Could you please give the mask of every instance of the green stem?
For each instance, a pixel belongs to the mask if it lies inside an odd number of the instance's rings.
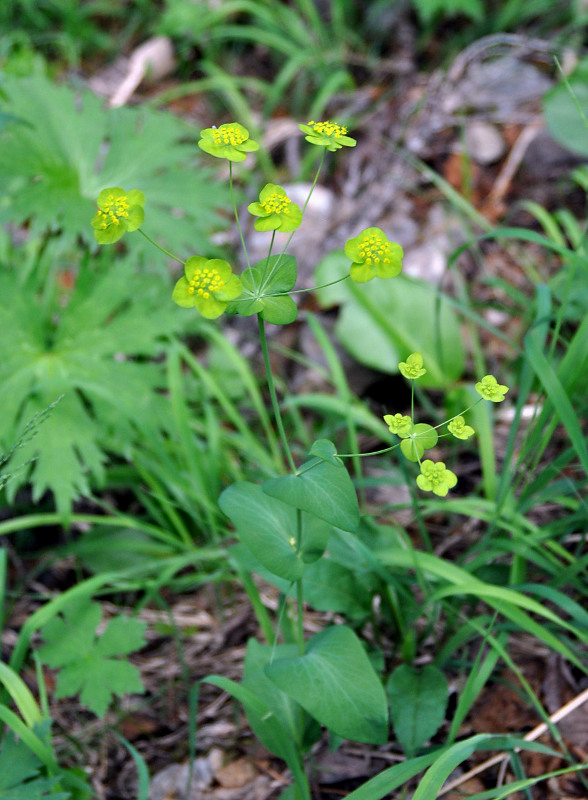
[[[185,261],[178,257],[173,254],[161,246],[140,228],[139,227],[138,232],[145,238],[154,246],[166,255],[176,261],[182,264],[185,264]]]
[[[297,599],[297,614],[298,648],[299,656],[304,656],[304,641],[303,618],[303,590],[302,577],[296,581]]]
[[[303,289],[295,290],[289,292],[286,294],[291,294],[309,292],[325,288],[339,283],[350,278],[350,274],[346,275],[333,281],[321,285]]]
[[[237,209],[235,196],[234,193],[233,181],[232,162],[229,162],[230,178],[229,184],[230,188],[230,193],[234,214],[246,262],[248,268],[250,268],[250,263],[244,238]]]
[[[297,603],[297,640],[299,655],[304,656],[304,641],[303,618],[304,607],[303,596],[303,589],[302,576],[296,581]],[[302,546],[302,511],[297,508],[296,554],[300,554]]]
[[[315,176],[308,195],[303,206],[302,213],[303,217],[317,183],[325,158],[327,150],[328,149],[324,148]],[[267,284],[271,277],[278,267],[281,259],[289,245],[294,235],[295,231],[292,231],[276,261],[272,268],[270,275],[266,276],[262,284],[261,291]]]
[[[279,436],[291,470],[293,474],[296,474],[296,468],[285,431],[276,393],[274,381],[270,363],[268,347],[263,318],[258,313],[258,320],[259,334],[267,380],[271,401]]]
[[[399,447],[400,441],[394,445],[388,447],[377,451],[373,451],[365,453],[356,453],[344,454],[336,453],[337,458],[361,458],[384,454],[393,450]]]

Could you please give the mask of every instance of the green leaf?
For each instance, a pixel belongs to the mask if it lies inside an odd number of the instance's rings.
[[[212,171],[195,165],[194,130],[170,114],[135,108],[105,109],[102,100],[88,91],[76,91],[40,76],[21,78],[4,74],[3,86],[7,99],[0,103],[3,112],[18,116],[26,125],[7,124],[0,132],[0,195],[5,200],[0,206],[0,220],[27,224],[33,232],[59,231],[62,242],[73,244],[80,238],[91,245],[94,239],[90,221],[96,210],[96,198],[103,188],[111,186],[137,187],[146,194],[145,228],[154,239],[179,252],[209,248],[209,233],[223,224],[216,210],[230,203],[228,187],[215,183]],[[126,247],[145,251],[148,245],[140,235],[125,236]],[[149,246],[150,260],[161,257]]]
[[[97,604],[84,600],[66,609],[43,626],[40,632],[46,643],[37,650],[41,661],[58,670],[57,689],[55,696],[59,698],[80,694],[80,701],[100,717],[104,714],[113,696],[144,691],[137,667],[115,657],[127,654],[143,646],[145,623],[123,617],[116,617],[110,620],[102,636],[96,637],[96,629],[102,618],[101,607]]]
[[[420,671],[412,666],[404,664],[396,668],[390,677],[386,687],[390,705],[390,712],[396,737],[409,757],[437,731],[444,719],[448,696],[447,682],[442,672],[431,664],[426,666]]]
[[[343,305],[335,329],[341,343],[353,357],[370,368],[394,374],[398,373],[398,364],[408,353],[419,352],[422,356],[428,372],[419,379],[419,384],[426,387],[446,387],[462,376],[465,361],[463,339],[459,322],[449,303],[442,295],[438,295],[434,286],[401,274],[391,281],[376,280],[360,285],[347,281],[315,291],[323,307],[339,304]],[[322,284],[338,280],[347,274],[350,262],[341,252],[331,254],[320,263],[316,271],[316,282]]]
[[[292,323],[297,318],[297,307],[295,303],[289,295],[280,295],[278,296],[267,296],[262,299],[263,309],[260,314],[264,320],[275,325],[284,325]]]
[[[298,534],[298,514],[292,506],[269,496],[257,484],[241,481],[234,484],[224,491],[219,500],[220,507],[234,523],[240,539],[262,565],[275,575],[292,582],[298,580],[302,576],[305,564],[320,558],[326,547],[331,529],[325,522],[304,513],[300,515],[301,532],[301,548],[297,550]]]
[[[68,800],[71,795],[67,792],[52,792],[53,787],[58,783],[58,778],[44,778],[39,776],[42,766],[41,762],[26,745],[23,741],[18,739],[11,731],[7,731],[0,742],[0,800]]]
[[[298,702],[319,722],[338,735],[353,740],[378,744],[384,743],[388,736],[388,713],[385,692],[361,643],[351,629],[343,626],[336,626],[324,630],[308,641],[305,655],[293,658],[277,660],[265,667],[267,674],[280,689]]]
[[[293,775],[296,785],[296,800],[311,800],[309,787],[301,757],[293,741],[287,734],[273,714],[271,708],[264,698],[260,698],[248,688],[222,676],[211,675],[202,680],[217,686],[228,693],[243,704],[254,711],[259,717],[263,718],[267,726],[269,735],[277,742],[279,741],[284,750],[284,758]]]
[[[259,312],[264,320],[273,324],[282,325],[292,323],[297,317],[297,308],[292,298],[285,293],[291,290],[295,284],[297,271],[296,262],[293,256],[283,255],[264,259],[251,268],[244,270],[240,277],[243,285],[244,291],[238,301],[228,304],[227,313],[238,313],[244,316],[248,316]]]
[[[299,751],[302,745],[307,716],[301,705],[279,689],[265,673],[265,667],[275,659],[294,657],[297,652],[297,645],[279,645],[275,647],[262,645],[255,640],[250,638],[247,645],[242,685],[264,701],[271,710],[271,715],[278,723],[288,741],[293,741]],[[275,725],[268,726],[266,715],[260,715],[255,708],[245,702],[244,706],[250,726],[257,737],[270,752],[285,760],[288,750],[281,738],[275,737]]]
[[[588,59],[584,59],[578,63],[575,71],[568,79],[569,88],[562,82],[547,93],[544,98],[543,109],[548,130],[557,142],[570,151],[582,156],[588,156],[588,134],[586,118],[588,114]]]
[[[321,439],[315,441],[311,447],[309,453],[313,456],[337,466],[342,464],[341,460],[337,457],[336,453],[337,453],[335,445],[330,441],[326,439]]]
[[[426,450],[433,448],[437,444],[438,438],[437,431],[430,425],[426,423],[418,423],[413,426],[412,435],[407,438],[403,438],[400,444],[400,448],[405,457],[412,462],[417,462],[423,455]]]
[[[419,15],[424,23],[431,23],[438,16],[448,17],[463,16],[475,21],[481,21],[484,17],[485,11],[482,0],[413,0],[413,3]]]
[[[359,522],[359,511],[356,493],[346,468],[341,465],[336,465],[315,458],[303,465],[297,474],[271,479],[264,482],[262,488],[265,493],[286,503],[316,516],[344,530],[353,532],[357,529]]]
[[[262,285],[265,293],[277,293],[288,292],[292,290],[296,282],[297,274],[297,265],[295,257],[291,255],[275,255],[260,261],[255,265],[254,269],[257,269],[262,277]]]
[[[369,614],[371,609],[372,595],[361,584],[351,569],[330,559],[323,558],[308,567],[304,575],[303,587],[304,599],[313,608],[323,611],[331,611],[344,614],[351,618],[359,619],[364,618]]]
[[[59,512],[66,518],[76,497],[90,494],[90,480],[102,481],[107,452],[125,458],[139,439],[152,438],[170,416],[169,406],[158,390],[166,385],[162,366],[148,361],[163,352],[169,335],[184,325],[169,299],[170,283],[152,274],[147,280],[136,272],[131,262],[120,258],[115,264],[107,253],[96,266],[83,262],[65,308],[61,307],[63,292],[59,287],[59,273],[47,280],[43,296],[55,297],[55,303],[43,303],[34,287],[14,270],[0,269],[0,352],[4,354],[0,362],[0,450],[9,448],[27,422],[61,398],[38,430],[35,438],[14,452],[6,468],[15,475],[7,488],[10,499],[27,479],[32,481],[34,498],[38,499],[48,490],[53,491]]]

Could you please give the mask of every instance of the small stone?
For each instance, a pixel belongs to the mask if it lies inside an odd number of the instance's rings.
[[[465,141],[467,152],[472,160],[481,165],[488,165],[496,162],[501,159],[505,152],[505,144],[499,131],[495,126],[485,122],[478,121],[470,123],[466,128],[465,137]]]

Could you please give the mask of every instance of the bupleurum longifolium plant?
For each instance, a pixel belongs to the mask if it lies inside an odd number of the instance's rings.
[[[436,448],[442,435],[464,440],[475,434],[465,415],[471,406],[438,426],[415,420],[414,385],[427,371],[420,352],[408,353],[397,369],[412,386],[411,415],[392,409],[382,421],[399,441],[374,453],[338,453],[334,443],[324,438],[314,442],[304,463],[296,464],[285,428],[269,356],[265,324],[286,325],[295,321],[299,309],[291,295],[324,287],[296,288],[297,272],[296,259],[286,252],[293,235],[301,224],[328,153],[357,144],[345,127],[333,121],[312,121],[299,126],[309,144],[319,149],[317,171],[302,209],[290,199],[284,187],[268,182],[247,208],[256,230],[269,234],[268,255],[251,265],[234,194],[233,163],[242,162],[259,147],[242,125],[234,122],[203,130],[198,145],[207,155],[228,161],[230,193],[246,266],[240,273],[225,260],[194,253],[183,259],[164,249],[165,254],[183,264],[184,272],[173,288],[173,301],[182,308],[191,309],[210,321],[228,315],[256,316],[271,406],[287,467],[286,472],[259,483],[241,480],[222,491],[219,506],[233,524],[236,537],[249,553],[244,571],[265,570],[285,591],[275,625],[255,606],[267,645],[252,639],[248,643],[242,684],[215,675],[204,679],[226,690],[242,703],[254,733],[270,751],[286,761],[294,777],[292,799],[311,800],[303,759],[326,726],[331,735],[379,745],[387,741],[389,724],[388,700],[381,679],[355,631],[346,624],[334,624],[307,639],[303,628],[304,574],[324,557],[331,536],[356,536],[362,523],[356,490],[343,459],[379,455],[398,449],[405,459],[418,465],[416,484],[420,490],[443,497],[458,484],[456,475],[442,462],[426,457],[426,451]],[[344,251],[350,265],[348,273],[333,283],[349,280],[357,284],[395,278],[402,270],[403,249],[375,225],[362,230],[346,242]],[[108,186],[98,196],[98,210],[91,223],[100,244],[113,244],[128,233],[137,232],[159,247],[142,227],[144,197],[141,191]],[[480,401],[501,402],[509,389],[487,374],[475,386]],[[295,598],[291,636],[285,644],[277,644],[290,596]],[[290,234],[280,252],[274,252],[277,232]]]
[[[226,313],[247,316],[258,314],[261,330],[264,321],[276,324],[288,324],[296,318],[297,308],[290,295],[296,283],[296,264],[286,251],[293,234],[300,225],[319,176],[327,150],[333,152],[345,146],[354,147],[357,141],[348,135],[347,128],[331,121],[317,122],[313,120],[299,126],[307,141],[323,150],[312,187],[302,209],[292,202],[282,186],[267,183],[259,192],[259,200],[248,205],[248,212],[255,217],[255,230],[272,233],[267,257],[254,266],[250,265],[236,205],[235,215],[248,267],[239,275],[234,273],[229,263],[223,259],[193,255],[184,260],[175,256],[173,258],[184,265],[184,275],[177,282],[171,299],[182,308],[193,308],[206,319],[215,319]],[[414,415],[387,414],[383,417],[391,432],[400,438],[400,450],[409,461],[418,462],[420,473],[415,480],[419,488],[443,496],[458,483],[455,474],[441,462],[435,463],[429,459],[422,460],[424,453],[437,445],[439,437],[437,430],[443,426],[457,439],[466,440],[476,432],[463,419],[468,408],[436,428],[426,423],[414,421]],[[347,277],[356,283],[393,278],[401,272],[403,253],[401,245],[391,241],[379,227],[369,227],[347,241],[344,250],[351,263]],[[91,221],[98,244],[114,244],[128,232],[143,231],[145,195],[137,189],[126,191],[119,187],[107,187],[97,197],[98,211]],[[232,162],[243,162],[248,154],[259,149],[258,143],[250,139],[248,130],[236,122],[202,130],[198,145],[206,154],[229,161],[231,193],[234,199]],[[495,403],[503,400],[508,388],[498,383],[494,376],[486,375],[474,386],[481,398]],[[417,351],[398,364],[399,371],[411,384],[426,373],[422,356]],[[276,231],[292,234],[281,253],[272,255]],[[269,372],[267,378],[273,395],[273,380]],[[287,442],[283,440],[286,456],[291,452]],[[399,446],[377,451],[378,456]],[[410,404],[414,410],[414,389]],[[297,292],[323,288],[319,286]]]

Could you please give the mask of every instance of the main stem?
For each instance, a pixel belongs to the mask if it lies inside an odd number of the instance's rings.
[[[301,576],[296,582],[297,604],[297,637],[298,651],[300,656],[304,656],[304,640],[303,617],[304,608],[303,595],[303,580]],[[296,553],[300,553],[302,545],[302,513],[301,509],[297,509],[296,549]]]
[[[276,393],[274,381],[270,363],[268,347],[263,318],[258,313],[258,320],[259,334],[267,380],[274,415],[279,435],[291,472],[296,475],[296,468],[285,431]]]

